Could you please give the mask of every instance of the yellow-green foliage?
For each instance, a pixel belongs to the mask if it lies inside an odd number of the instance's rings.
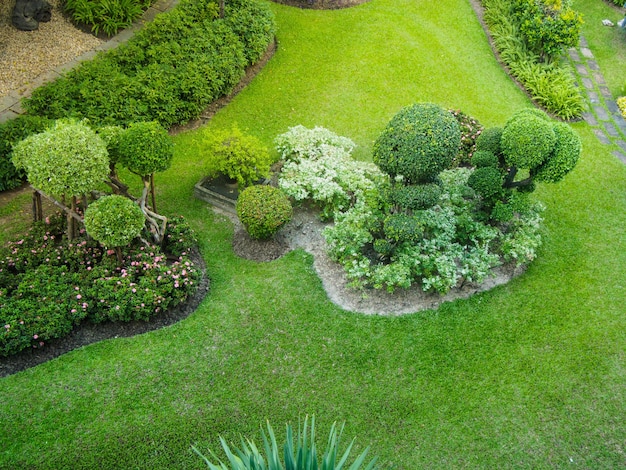
[[[255,239],[269,239],[282,227],[291,220],[292,214],[292,206],[287,196],[279,189],[271,186],[263,185],[247,187],[239,196],[236,207],[237,214],[240,220],[251,237]]]

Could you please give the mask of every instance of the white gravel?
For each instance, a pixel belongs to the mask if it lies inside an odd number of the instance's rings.
[[[19,30],[12,25],[11,16],[15,4],[15,0],[0,0],[0,98],[7,96],[13,89],[20,94],[31,85],[39,76],[67,63],[84,53],[102,44],[103,40],[97,38],[76,28],[63,14],[60,7],[60,0],[47,0],[53,7],[51,22],[40,23],[38,30],[30,32]]]

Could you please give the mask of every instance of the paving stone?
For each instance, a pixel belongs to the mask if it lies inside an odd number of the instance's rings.
[[[589,60],[587,63],[587,65],[590,69],[594,71],[598,71],[600,70],[599,66],[595,60]]]
[[[592,52],[589,48],[585,47],[581,47],[581,52],[584,57],[588,59],[593,59],[594,57]]]
[[[600,72],[595,72],[594,74],[593,72],[593,77],[597,84],[601,85],[605,85],[606,84],[605,80],[603,76]]]
[[[598,125],[598,123],[593,113],[589,112],[585,112],[581,114],[583,118],[590,126],[594,127]]]
[[[594,104],[596,104],[600,103],[600,100],[597,92],[593,92],[591,90],[588,94],[589,101]]]
[[[626,154],[618,150],[617,150],[612,153],[619,159],[619,160],[626,164]]]
[[[143,24],[144,23],[148,22],[153,21],[157,14],[162,13],[162,11],[160,11],[155,8],[148,8],[144,14],[141,19]]]
[[[7,110],[13,106],[20,100],[17,96],[10,94],[1,98],[0,99],[0,112],[3,112]]]
[[[582,81],[585,88],[589,90],[593,90],[595,87],[593,81],[589,78],[582,78]]]
[[[604,86],[600,86],[599,89],[605,99],[611,100],[613,99],[612,94],[608,88],[609,87]]]
[[[579,74],[584,76],[588,76],[589,74],[587,67],[583,64],[576,64],[576,69]]]
[[[625,152],[626,152],[626,141],[622,140],[620,140],[616,142],[619,147]]]
[[[618,137],[621,135],[620,134],[613,122],[604,122],[604,127],[608,135],[612,137]]]
[[[606,144],[610,144],[611,142],[604,132],[604,131],[598,128],[596,128],[592,130],[601,143]]]
[[[610,119],[609,115],[606,109],[599,105],[597,105],[593,107],[593,109],[596,115],[599,120],[606,121]]]
[[[580,62],[580,57],[578,52],[577,49],[573,48],[570,48],[568,51],[570,57],[572,61],[576,62]]]
[[[614,114],[619,114],[619,109],[616,102],[611,100],[607,100],[606,103],[606,105],[609,111]]]
[[[581,35],[579,39],[579,43],[581,47],[587,48],[588,46],[588,45],[587,41],[585,37]]]
[[[8,111],[1,112],[0,115],[0,123],[3,123],[15,118],[19,115],[10,110],[6,110]]]

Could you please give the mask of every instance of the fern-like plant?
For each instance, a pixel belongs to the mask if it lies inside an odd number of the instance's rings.
[[[253,441],[242,437],[241,446],[233,451],[224,438],[220,437],[220,441],[229,463],[230,467],[209,450],[211,458],[219,463],[213,463],[194,446],[191,447],[205,462],[210,470],[344,470],[371,470],[376,469],[376,458],[372,459],[369,463],[365,463],[369,447],[364,450],[353,462],[350,466],[346,466],[354,442],[354,438],[350,443],[343,454],[339,454],[340,439],[343,432],[344,425],[338,430],[335,422],[332,426],[325,451],[319,462],[315,440],[315,418],[313,415],[309,429],[307,416],[295,439],[291,425],[286,425],[286,441],[283,447],[283,459],[281,459],[281,452],[271,425],[267,422],[267,435],[262,428],[263,450],[259,449]]]

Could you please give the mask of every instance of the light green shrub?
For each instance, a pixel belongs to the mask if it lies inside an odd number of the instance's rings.
[[[146,176],[169,169],[173,155],[173,142],[167,131],[157,121],[131,123],[128,128],[119,133],[115,150],[119,152],[119,161],[132,172],[140,176]]]
[[[292,207],[288,198],[280,189],[266,185],[258,185],[248,187],[241,192],[237,200],[236,207],[237,216],[250,236],[254,239],[264,240],[273,237],[278,230],[291,220],[292,214]]]
[[[108,195],[100,198],[88,206],[84,216],[85,228],[88,234],[107,248],[114,248],[128,245],[132,240],[139,236],[145,224],[145,216],[137,204],[125,197],[117,195]]]

